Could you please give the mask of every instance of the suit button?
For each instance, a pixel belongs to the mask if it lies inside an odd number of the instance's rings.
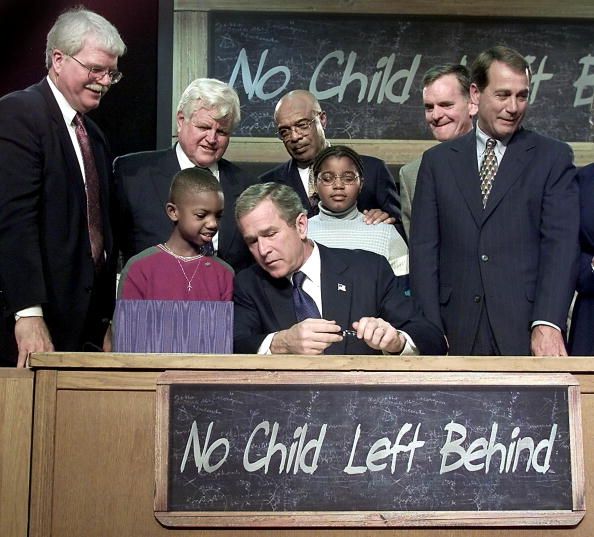
[[[91,293],[93,289],[93,286],[87,286],[86,285],[85,290],[87,293]]]
[[[485,254],[483,254],[481,255],[481,259],[484,263],[485,262],[489,261],[489,256]]]
[[[481,301],[481,296],[479,295],[475,295],[473,299],[475,303],[480,303]]]

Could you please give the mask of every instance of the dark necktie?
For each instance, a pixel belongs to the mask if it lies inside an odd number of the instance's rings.
[[[204,255],[205,256],[214,256],[214,246],[211,242],[207,242],[200,247],[200,254]]]
[[[293,274],[293,299],[296,315],[298,322],[302,321],[309,318],[321,318],[320,313],[312,297],[303,290],[302,286],[306,276],[303,272],[299,271]]]
[[[100,201],[100,190],[99,179],[91,146],[89,137],[84,124],[82,115],[78,113],[74,116],[75,133],[81,150],[85,175],[85,187],[87,207],[87,215],[88,229],[92,255],[96,267],[101,266],[104,260],[104,250],[102,217]]]
[[[498,167],[497,158],[495,154],[496,139],[489,138],[486,143],[486,148],[480,169],[479,174],[481,181],[481,191],[483,204],[483,208],[485,208],[489,197]]]

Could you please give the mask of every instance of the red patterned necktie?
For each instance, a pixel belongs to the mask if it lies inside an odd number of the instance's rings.
[[[84,124],[82,115],[77,112],[74,118],[75,132],[81,150],[85,174],[85,187],[87,206],[87,217],[89,234],[92,256],[96,267],[100,267],[104,260],[104,250],[102,217],[100,201],[100,190],[99,179],[91,146],[89,137]]]
[[[486,143],[486,148],[480,169],[479,174],[481,181],[481,191],[483,204],[483,208],[485,208],[487,203],[488,198],[491,191],[494,179],[497,172],[498,166],[497,158],[495,154],[496,139],[489,138]]]

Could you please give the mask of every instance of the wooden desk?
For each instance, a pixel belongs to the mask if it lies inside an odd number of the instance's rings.
[[[541,359],[537,358],[430,358],[332,357],[320,359],[301,357],[218,356],[82,354],[55,354],[35,354],[30,362],[35,370],[35,396],[31,491],[30,536],[141,537],[172,535],[183,537],[192,535],[226,537],[338,536],[347,534],[358,537],[387,536],[443,537],[464,536],[500,536],[504,530],[509,537],[524,535],[538,537],[567,535],[585,537],[594,536],[594,515],[588,512],[577,528],[548,527],[505,529],[445,528],[367,529],[209,529],[171,530],[160,525],[153,515],[155,394],[156,378],[166,369],[229,370],[412,371],[570,372],[579,379],[581,388],[586,478],[586,503],[594,496],[594,388],[594,358]]]
[[[33,407],[33,372],[29,370],[2,368],[0,372],[0,535],[7,537],[26,537],[28,524],[29,480],[29,472]]]

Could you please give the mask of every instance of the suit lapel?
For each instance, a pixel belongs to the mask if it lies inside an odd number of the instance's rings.
[[[451,142],[449,160],[453,173],[454,179],[477,225],[480,226],[483,219],[483,210],[480,187],[480,179],[478,173],[478,168],[476,150],[476,135],[474,129],[471,132]]]
[[[243,190],[243,186],[236,176],[232,171],[230,163],[224,159],[221,159],[218,164],[219,168],[219,180],[222,187],[225,201],[225,208],[221,224],[219,227],[219,239],[218,248],[220,252],[228,252],[234,241],[239,240],[243,240],[236,225],[234,225],[234,216],[235,202]]]
[[[74,148],[73,143],[67,128],[64,118],[46,79],[44,79],[38,86],[48,106],[48,110],[55,130],[58,136],[66,171],[70,179],[79,204],[85,215],[87,210],[83,176],[80,167]]]
[[[292,288],[290,282],[285,278],[276,279],[269,276],[266,272],[259,268],[264,275],[262,283],[264,293],[267,298],[270,307],[269,312],[275,318],[277,329],[282,329],[292,326],[298,322],[295,314],[292,297]]]
[[[343,329],[351,329],[350,322],[350,317],[352,298],[353,282],[346,272],[348,268],[343,262],[331,255],[327,248],[319,244],[318,245],[321,261],[321,289],[323,309],[322,315],[324,319],[333,320]],[[347,337],[342,342],[336,345],[341,349],[340,353],[344,354],[346,350]]]
[[[491,192],[484,210],[484,219],[488,218],[512,186],[522,175],[531,158],[530,151],[534,148],[535,144],[530,141],[530,137],[526,131],[520,130],[511,139],[507,147],[494,180]]]
[[[156,169],[157,173],[150,174],[151,183],[160,207],[164,208],[169,198],[169,193],[171,182],[175,174],[181,170],[174,146],[166,151],[163,155],[162,161],[157,164]]]

